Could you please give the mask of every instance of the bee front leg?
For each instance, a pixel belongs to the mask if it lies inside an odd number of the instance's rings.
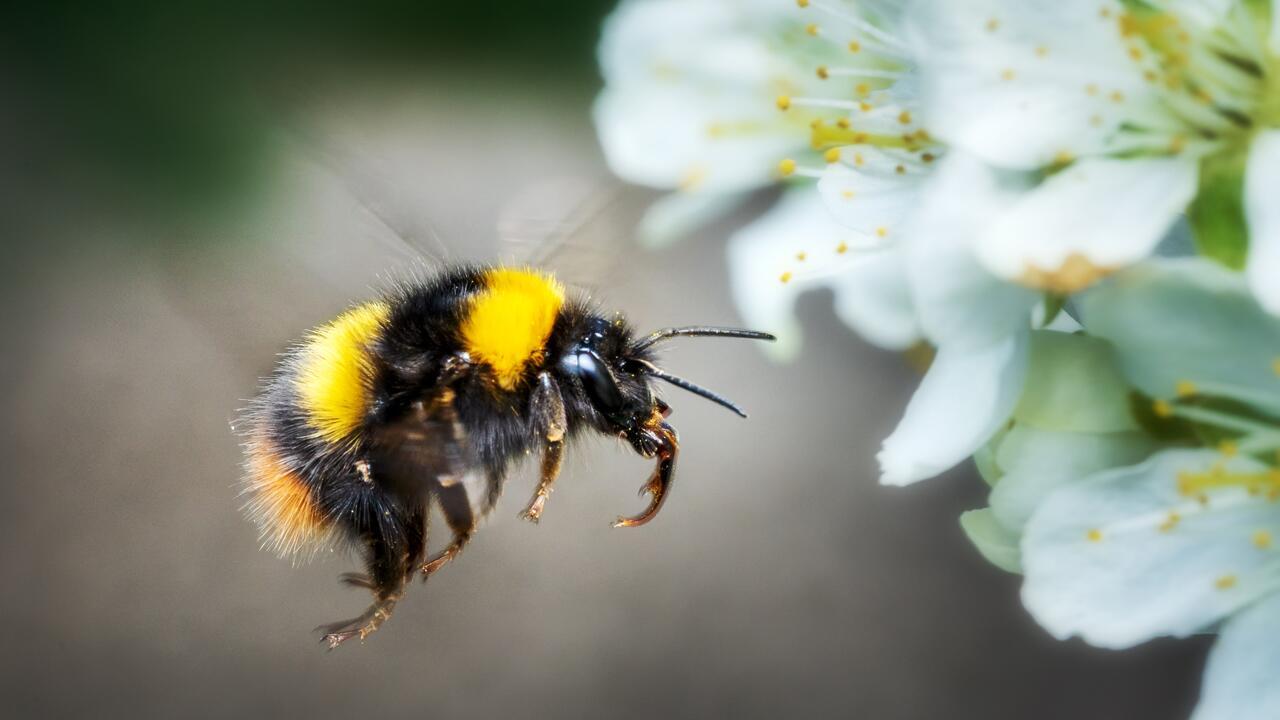
[[[520,516],[534,523],[539,521],[562,465],[564,440],[567,430],[567,418],[562,396],[557,383],[549,373],[543,372],[538,377],[538,382],[531,399],[531,416],[543,439],[543,451],[539,483],[531,500]]]

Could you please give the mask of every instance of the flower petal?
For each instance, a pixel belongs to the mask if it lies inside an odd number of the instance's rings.
[[[1082,335],[1043,330],[1031,333],[1030,368],[1022,395],[1014,412],[1014,418],[1020,424],[1044,430],[1083,433],[1121,432],[1139,429],[1132,415],[1129,399],[1130,389],[1119,371],[1118,362],[1110,345],[1102,340]]]
[[[1245,192],[1245,209],[1249,230],[1249,248],[1246,271],[1252,290],[1261,305],[1274,315],[1280,315],[1280,200],[1280,136],[1280,129],[1258,134],[1251,148],[1246,171]],[[1272,11],[1280,19],[1280,7]]]
[[[972,242],[980,229],[1016,197],[1020,186],[966,153],[951,152],[940,161],[925,185],[918,210],[903,231],[909,281],[925,336],[936,345],[985,346],[1029,327],[1031,311],[1038,299],[1035,293],[1001,280],[982,267],[973,256]]]
[[[727,251],[733,294],[742,317],[748,326],[776,333],[780,340],[765,349],[780,358],[792,357],[798,351],[802,332],[792,313],[795,299],[806,290],[829,286],[835,293],[835,311],[849,326],[872,343],[891,349],[906,349],[918,340],[919,334],[905,280],[901,254],[891,249],[861,255],[848,248],[854,241],[849,230],[832,220],[818,195],[809,187],[788,192],[769,213],[732,236]]]
[[[1280,685],[1275,681],[1280,675],[1280,644],[1276,641],[1280,634],[1280,594],[1274,594],[1235,615],[1224,627],[1208,659],[1200,701],[1191,720],[1272,720],[1280,716]]]
[[[1021,571],[1017,534],[1009,531],[998,522],[989,508],[965,511],[960,517],[960,524],[966,535],[987,561],[1006,572],[1017,573]]]
[[[636,232],[641,243],[650,248],[662,248],[690,234],[717,218],[728,214],[747,200],[749,193],[717,192],[696,192],[692,193],[672,193],[660,198],[647,208]]]
[[[977,255],[990,272],[1028,285],[1061,292],[1072,292],[1087,286],[1107,272],[1149,256],[1196,192],[1197,167],[1194,161],[1180,158],[1107,159],[1085,159],[1055,174],[1030,191],[978,238]]]
[[[1100,153],[1119,124],[1151,101],[1152,92],[1144,82],[1141,68],[1129,58],[1116,21],[1124,10],[1117,2],[1062,2],[1058,0],[968,0],[923,0],[914,7],[908,30],[919,58],[923,112],[932,134],[997,166],[1030,169],[1049,165],[1064,154],[1078,157]]]
[[[1028,332],[1012,334],[985,347],[941,346],[930,368],[909,403],[902,419],[877,456],[881,469],[881,483],[891,485],[905,485],[938,475],[972,455],[1005,423],[1020,393],[1026,369]]]
[[[1234,398],[1280,416],[1280,377],[1276,377],[1280,353],[1280,319],[1268,314],[1257,305],[1240,275],[1203,258],[1155,259],[1126,271],[1082,296],[1079,303],[1085,326],[1091,334],[1113,343],[1123,373],[1131,384],[1154,398],[1173,398],[1184,380],[1203,387],[1211,394]]]
[[[1185,636],[1201,630],[1280,587],[1280,553],[1273,548],[1273,539],[1280,539],[1280,506],[1261,493],[1251,494],[1243,483],[1247,473],[1266,486],[1265,466],[1242,456],[1225,460],[1217,453],[1201,450],[1165,450],[1136,466],[1114,469],[1062,487],[1048,497],[1028,522],[1021,549],[1026,579],[1022,593],[1025,606],[1048,631],[1061,640],[1077,634],[1093,645],[1121,649],[1160,635]],[[1242,478],[1240,486],[1211,480],[1232,477]]]

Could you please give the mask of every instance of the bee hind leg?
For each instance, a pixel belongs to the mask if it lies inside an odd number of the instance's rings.
[[[453,540],[445,549],[428,559],[421,567],[425,579],[451,561],[463,550],[473,536],[476,525],[476,520],[465,485],[461,481],[449,484],[440,484],[436,490],[436,497],[443,515],[453,533]]]
[[[393,534],[395,540],[389,542],[386,535],[378,535],[370,541],[368,560],[369,573],[344,573],[338,578],[346,585],[371,590],[375,601],[360,615],[354,618],[320,626],[315,629],[321,634],[321,640],[331,651],[352,638],[364,639],[378,630],[391,615],[398,601],[403,597],[406,581],[422,555],[426,539],[426,511],[411,516],[398,534]]]

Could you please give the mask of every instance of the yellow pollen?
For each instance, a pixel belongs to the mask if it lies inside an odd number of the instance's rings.
[[[1111,12],[1109,8],[1104,7],[1099,10],[1099,17],[1105,19],[1111,17]]]
[[[1098,543],[1103,539],[1103,534],[1101,530],[1093,527],[1086,532],[1086,539],[1090,542]]]
[[[1108,98],[1112,101],[1116,103],[1120,103],[1124,101],[1125,97],[1123,93],[1118,90],[1111,92]]]
[[[1175,386],[1175,391],[1178,396],[1183,398],[1195,395],[1198,392],[1197,387],[1194,382],[1185,379],[1177,382]]]
[[[1270,548],[1272,544],[1272,534],[1266,530],[1258,530],[1253,533],[1252,538],[1252,542],[1258,549],[1265,550]]]
[[[809,125],[812,130],[820,130],[824,124],[824,122],[821,118],[817,118],[812,120]]]
[[[1218,451],[1223,455],[1227,457],[1232,457],[1238,454],[1239,449],[1238,445],[1234,440],[1224,439],[1218,443]]]
[[[1074,159],[1074,154],[1067,150],[1060,150],[1055,154],[1054,159],[1055,164],[1065,165],[1071,163]]]
[[[1144,79],[1150,83],[1155,83],[1159,79],[1159,75],[1155,71],[1151,70],[1146,70],[1143,74]]]
[[[1152,407],[1152,411],[1157,417],[1164,418],[1170,418],[1173,414],[1173,409],[1171,404],[1167,400],[1159,399],[1153,402]]]
[[[811,36],[815,36],[819,33],[819,28],[817,24],[810,23],[805,28],[805,32]]]
[[[859,109],[863,112],[867,112],[871,111],[875,106],[869,102],[863,101],[859,103]]]
[[[854,40],[848,43],[848,48],[850,52],[854,53],[858,53],[862,48],[861,44],[858,41]]]
[[[795,256],[797,261],[803,262],[807,259],[807,254],[803,251],[799,251]]]
[[[863,96],[869,95],[870,90],[870,86],[866,83],[860,83],[855,86],[855,91],[858,95]]]
[[[784,177],[792,175],[795,171],[797,166],[795,160],[788,158],[779,162],[778,169],[779,173]]]
[[[1007,81],[1012,81],[1016,76],[1015,71],[1011,68],[1007,68],[1002,71],[1001,76],[1000,76],[1002,80]]]
[[[809,0],[796,0],[797,6],[801,8],[805,8],[809,6]]]
[[[895,172],[900,175],[905,174],[906,168],[902,165],[897,165],[895,168]]]
[[[838,244],[834,251],[838,254],[844,254],[848,252],[849,247],[847,243],[842,241],[842,242]]]
[[[1175,512],[1170,512],[1165,521],[1158,526],[1159,531],[1167,533],[1175,529],[1181,519],[1180,515]]]
[[[996,18],[991,18],[986,22],[985,27],[988,32],[994,32],[998,30],[1000,26],[1000,21]]]
[[[875,233],[878,237],[883,238],[888,235],[888,228],[881,226],[876,229]]]
[[[841,117],[836,121],[837,126],[842,129],[850,129],[851,124],[848,118]]]
[[[784,94],[784,95],[778,95],[775,102],[778,109],[784,111],[789,109],[791,105],[791,101],[790,96]]]
[[[1086,93],[1091,96],[1096,96],[1099,92],[1099,87],[1095,84],[1091,83],[1086,85],[1084,89]]]
[[[1049,47],[1042,45],[1036,47],[1034,51],[1036,56],[1040,58],[1043,58],[1047,56],[1049,52]]]
[[[789,271],[785,271],[780,275],[779,280],[783,284],[790,282],[793,277],[793,273]]]
[[[866,132],[859,132],[854,134],[853,139],[854,144],[863,144],[868,142],[869,136]]]
[[[904,111],[898,115],[898,119],[899,123],[906,125],[911,123],[912,117],[909,111]]]
[[[1236,575],[1232,574],[1228,574],[1221,576],[1214,581],[1214,586],[1219,590],[1228,590],[1236,586],[1238,579]]]
[[[816,69],[817,76],[821,79],[829,79],[829,72],[827,66],[818,66]]]
[[[855,196],[855,192],[849,189],[845,189],[847,190],[842,191],[842,197],[846,200],[852,200]]]
[[[924,163],[929,163],[933,162],[936,158],[934,154],[926,152],[927,153],[922,154],[921,159]]]
[[[1179,153],[1181,152],[1186,148],[1187,140],[1185,136],[1181,134],[1176,134],[1171,138],[1169,148],[1170,152]]]
[[[854,164],[857,166],[863,166],[865,162],[864,156],[860,153],[854,153]]]
[[[840,152],[838,148],[829,148],[824,154],[824,160],[829,164],[837,163],[840,159]]]
[[[1129,47],[1128,53],[1131,58],[1136,61],[1140,61],[1143,57],[1143,53],[1141,49],[1137,47]]]

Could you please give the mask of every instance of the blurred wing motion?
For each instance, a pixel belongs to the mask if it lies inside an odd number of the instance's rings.
[[[415,400],[399,420],[378,424],[371,430],[369,460],[371,471],[370,482],[374,477],[388,489],[403,497],[419,497],[435,483],[446,487],[459,483],[472,463],[467,436],[454,408],[454,392],[443,387],[431,400]]]

